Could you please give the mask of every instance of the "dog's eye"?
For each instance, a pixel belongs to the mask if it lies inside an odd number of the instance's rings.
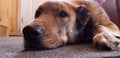
[[[58,13],[58,16],[61,17],[67,17],[69,15],[64,11],[62,11]]]

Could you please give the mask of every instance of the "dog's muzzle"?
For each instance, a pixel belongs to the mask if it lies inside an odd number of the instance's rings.
[[[38,25],[34,25],[30,26],[32,25],[27,25],[27,26],[23,28],[23,33],[25,44],[24,43],[25,50],[46,50],[59,47],[62,47],[64,44],[64,42],[60,41],[57,42],[57,46],[56,44],[54,48],[54,45],[55,44],[52,44],[46,41],[46,42],[42,42],[45,40],[43,39],[45,36],[45,32],[44,28]],[[44,45],[44,43],[46,44],[47,42],[48,45]],[[49,48],[49,46],[50,46],[50,47]]]

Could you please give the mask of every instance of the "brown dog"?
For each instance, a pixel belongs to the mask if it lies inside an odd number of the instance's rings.
[[[30,24],[23,29],[24,38],[25,44],[25,49],[49,49],[56,48],[62,46],[66,44],[70,44],[84,42],[91,42],[100,49],[107,48],[107,49],[116,50],[120,50],[120,32],[118,28],[115,24],[110,21],[110,19],[103,9],[96,1],[90,0],[78,0],[76,1],[50,1],[43,4],[38,8],[35,14],[35,20]]]

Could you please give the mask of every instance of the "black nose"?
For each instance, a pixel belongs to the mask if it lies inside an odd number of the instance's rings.
[[[30,38],[28,39],[32,38],[35,38],[42,35],[44,32],[43,28],[37,25],[33,25],[35,26],[27,26],[23,28],[23,34],[25,38]]]

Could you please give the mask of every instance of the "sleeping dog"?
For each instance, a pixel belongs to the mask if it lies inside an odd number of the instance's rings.
[[[72,1],[50,1],[46,2],[39,6],[35,13],[35,20],[31,23],[29,25],[25,26],[23,30],[24,40],[24,45],[25,49],[31,50],[33,49],[37,50],[38,49],[52,49],[57,48],[63,46],[67,44],[72,44],[84,42],[92,42],[94,46],[95,46],[100,49],[116,50],[120,50],[120,31],[116,25],[111,21],[109,17],[103,9],[96,1],[92,0],[79,0],[75,1],[76,0]]]

